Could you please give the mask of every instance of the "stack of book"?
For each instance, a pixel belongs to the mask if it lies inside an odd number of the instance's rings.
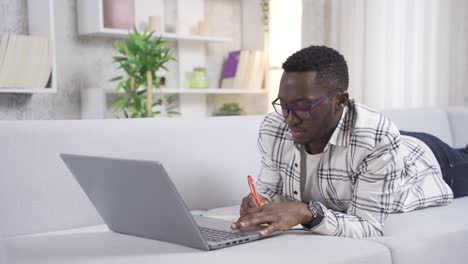
[[[226,89],[232,88],[237,89],[260,90],[262,87],[264,76],[265,59],[263,51],[251,50],[242,50],[240,51],[234,51],[229,53],[226,62],[221,83],[221,88]]]
[[[47,38],[34,36],[12,35],[2,35],[0,38],[0,88],[46,88],[51,76],[52,64],[52,52]]]

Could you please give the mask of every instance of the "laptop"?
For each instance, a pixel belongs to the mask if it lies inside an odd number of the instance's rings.
[[[187,207],[161,163],[154,161],[146,161],[68,154],[60,154],[61,158],[86,194],[110,230],[119,233],[173,243],[203,250],[212,250],[249,242],[262,238],[257,232],[261,227],[245,230],[230,230],[231,222],[220,219],[192,215]]]

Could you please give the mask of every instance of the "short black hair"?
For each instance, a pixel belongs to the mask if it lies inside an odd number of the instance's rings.
[[[348,89],[349,79],[347,64],[344,57],[337,51],[331,48],[324,46],[310,46],[295,53],[286,59],[282,66],[285,72],[296,72],[317,71],[316,82],[324,86],[329,89],[339,89],[345,91]]]

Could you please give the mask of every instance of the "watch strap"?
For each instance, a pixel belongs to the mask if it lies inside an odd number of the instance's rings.
[[[307,229],[311,229],[317,226],[322,222],[324,218],[324,214],[321,206],[319,202],[313,201],[314,202],[309,202],[308,206],[310,211],[311,211],[313,219],[312,220],[312,221],[306,224],[302,224],[303,227]]]

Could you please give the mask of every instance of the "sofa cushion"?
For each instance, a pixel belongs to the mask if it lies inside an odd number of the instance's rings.
[[[450,263],[467,263],[468,259],[468,197],[455,199],[450,205],[417,210],[407,213],[390,215],[384,229],[384,237],[370,239],[389,247],[392,253],[392,262],[396,264],[411,263],[411,264]]]
[[[383,245],[370,241],[312,235],[306,234],[302,231],[294,231],[290,234],[283,234],[270,238],[245,244],[208,252],[168,243],[119,234],[107,230],[104,226],[67,231],[10,238],[7,243],[10,264],[45,263],[97,263],[101,264],[112,263],[236,263],[244,261],[251,263],[301,263],[305,262],[318,263],[346,263],[391,264],[390,253]]]
[[[461,148],[465,147],[468,143],[468,107],[454,107],[447,109],[448,116],[451,127],[452,135],[454,142],[453,146],[457,148]]]
[[[59,157],[59,153],[71,153],[136,159],[157,160],[162,162],[190,209],[204,209],[237,204],[249,191],[246,179],[247,174],[256,175],[260,168],[260,159],[257,145],[258,129],[264,116],[243,116],[241,117],[219,117],[196,119],[142,119],[50,121],[6,121],[0,123],[0,129],[3,141],[0,153],[0,185],[3,189],[0,193],[0,211],[5,214],[4,222],[7,235],[26,234],[101,224],[102,222],[96,211]]]
[[[384,228],[384,236],[377,238],[368,238],[364,240],[374,241],[383,245],[389,248],[392,255],[392,263],[409,263],[414,264],[421,263],[465,263],[468,258],[468,239],[468,197],[455,199],[451,204],[445,206],[433,207],[400,214],[394,214],[390,215]],[[239,217],[239,206],[233,206],[231,207],[218,208],[202,212],[195,212],[203,215],[233,221]]]
[[[417,132],[423,132],[431,134],[436,136],[446,143],[452,146],[453,142],[450,126],[447,114],[444,110],[440,109],[416,109],[412,110],[397,110],[383,111],[383,114],[392,120],[400,130],[410,131]]]

